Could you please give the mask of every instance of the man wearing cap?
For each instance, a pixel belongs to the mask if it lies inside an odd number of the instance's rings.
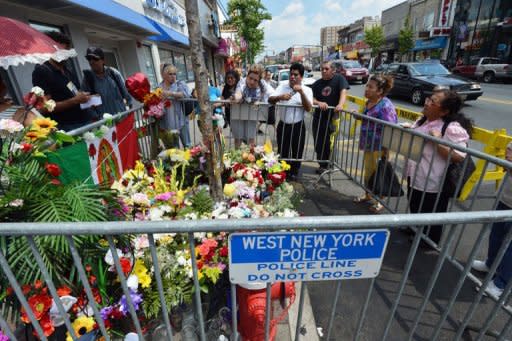
[[[104,113],[114,114],[127,110],[126,105],[131,106],[132,100],[125,86],[124,80],[119,71],[114,68],[105,65],[105,59],[103,50],[98,47],[88,47],[85,58],[88,60],[91,70],[84,70],[84,78],[82,82],[81,88],[85,91],[101,96],[101,104],[92,108],[91,112],[93,120],[101,119]]]
[[[56,103],[55,109],[49,113],[42,112],[42,114],[49,117],[58,123],[58,128],[67,131],[78,128],[91,122],[90,118],[87,111],[81,109],[79,104],[86,103],[90,98],[89,94],[78,90],[79,82],[75,75],[67,68],[65,60],[60,62],[52,59],[42,64],[36,66],[32,74],[32,80],[33,86],[38,86],[44,90],[45,94],[50,96]],[[71,49],[71,40],[67,36],[55,31],[45,33],[55,41],[67,49]]]

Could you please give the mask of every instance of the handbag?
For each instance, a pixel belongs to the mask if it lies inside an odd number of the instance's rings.
[[[462,190],[465,184],[469,179],[476,168],[475,164],[471,157],[468,154],[464,160],[464,161],[457,163],[451,162],[448,167],[447,170],[442,190],[442,192],[449,197],[459,197]],[[457,186],[460,182],[460,188],[456,193]],[[467,168],[463,169],[465,164]]]
[[[400,197],[404,195],[404,192],[401,185],[399,180],[390,162],[388,162],[383,156],[378,162],[377,167],[375,171],[370,177],[368,183],[368,189],[374,194],[378,196]]]

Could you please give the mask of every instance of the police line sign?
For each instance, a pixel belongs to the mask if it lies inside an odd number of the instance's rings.
[[[377,276],[380,270],[384,254],[389,237],[389,230],[374,229],[372,230],[355,230],[333,231],[249,233],[234,233],[229,235],[229,267],[230,279],[232,283],[255,283],[285,281],[309,281],[372,278]]]

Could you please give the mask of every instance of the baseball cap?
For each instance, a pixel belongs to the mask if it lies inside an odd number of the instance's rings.
[[[98,47],[89,47],[86,52],[86,59],[92,58],[99,59],[104,59],[104,53],[102,49]]]

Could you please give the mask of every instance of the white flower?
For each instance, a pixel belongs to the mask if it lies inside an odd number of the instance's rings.
[[[45,109],[49,112],[53,112],[56,106],[56,102],[55,101],[50,99],[50,100],[45,101],[44,106]]]
[[[37,96],[44,96],[44,90],[41,88],[37,86],[34,86],[31,90],[30,92],[36,95]]]
[[[128,277],[127,282],[127,284],[126,282],[128,288],[133,289],[131,290],[135,291],[138,289],[139,281],[138,277],[136,275],[132,274]]]
[[[134,204],[137,204],[143,206],[150,206],[150,202],[149,199],[146,194],[142,193],[137,193],[133,194],[131,199],[133,200]]]
[[[184,217],[185,220],[197,220],[198,218],[197,213],[193,212],[189,213],[187,213]]]
[[[91,132],[87,132],[83,134],[83,139],[87,142],[91,142],[95,140],[96,138],[96,136]]]
[[[108,126],[104,125],[103,125],[99,128],[99,132],[100,131],[102,135],[104,135],[108,133],[110,129]]]
[[[3,132],[1,131],[5,131],[11,134],[19,132],[20,131],[24,129],[23,125],[18,122],[11,119],[1,119],[0,122],[0,135],[4,135],[2,134]]]
[[[195,239],[200,241],[206,237],[206,232],[197,232],[193,234]]]
[[[111,120],[113,117],[112,115],[108,113],[104,113],[103,115],[103,119],[107,120]]]
[[[178,265],[179,264],[181,266],[185,266],[187,263],[187,261],[185,257],[181,255],[177,258]]]
[[[265,146],[259,145],[254,147],[254,151],[256,154],[260,154],[264,153],[264,147]]]
[[[152,221],[159,221],[163,220],[164,211],[162,210],[158,207],[151,207],[149,213],[149,219]]]
[[[58,310],[57,306],[54,300],[52,298],[52,305],[49,312],[50,314],[50,318],[54,326],[56,327],[60,326],[64,324],[64,319],[60,314]],[[76,297],[65,295],[60,297],[60,300],[63,306],[65,312],[67,312],[77,301]]]
[[[110,249],[109,249],[106,254],[104,258],[105,262],[109,265],[114,265],[114,261],[112,253]],[[116,249],[118,257],[120,258],[123,257],[123,254],[121,250],[120,249]]]
[[[16,199],[12,201],[8,204],[8,206],[13,207],[19,207],[23,206],[24,202],[23,199]]]

